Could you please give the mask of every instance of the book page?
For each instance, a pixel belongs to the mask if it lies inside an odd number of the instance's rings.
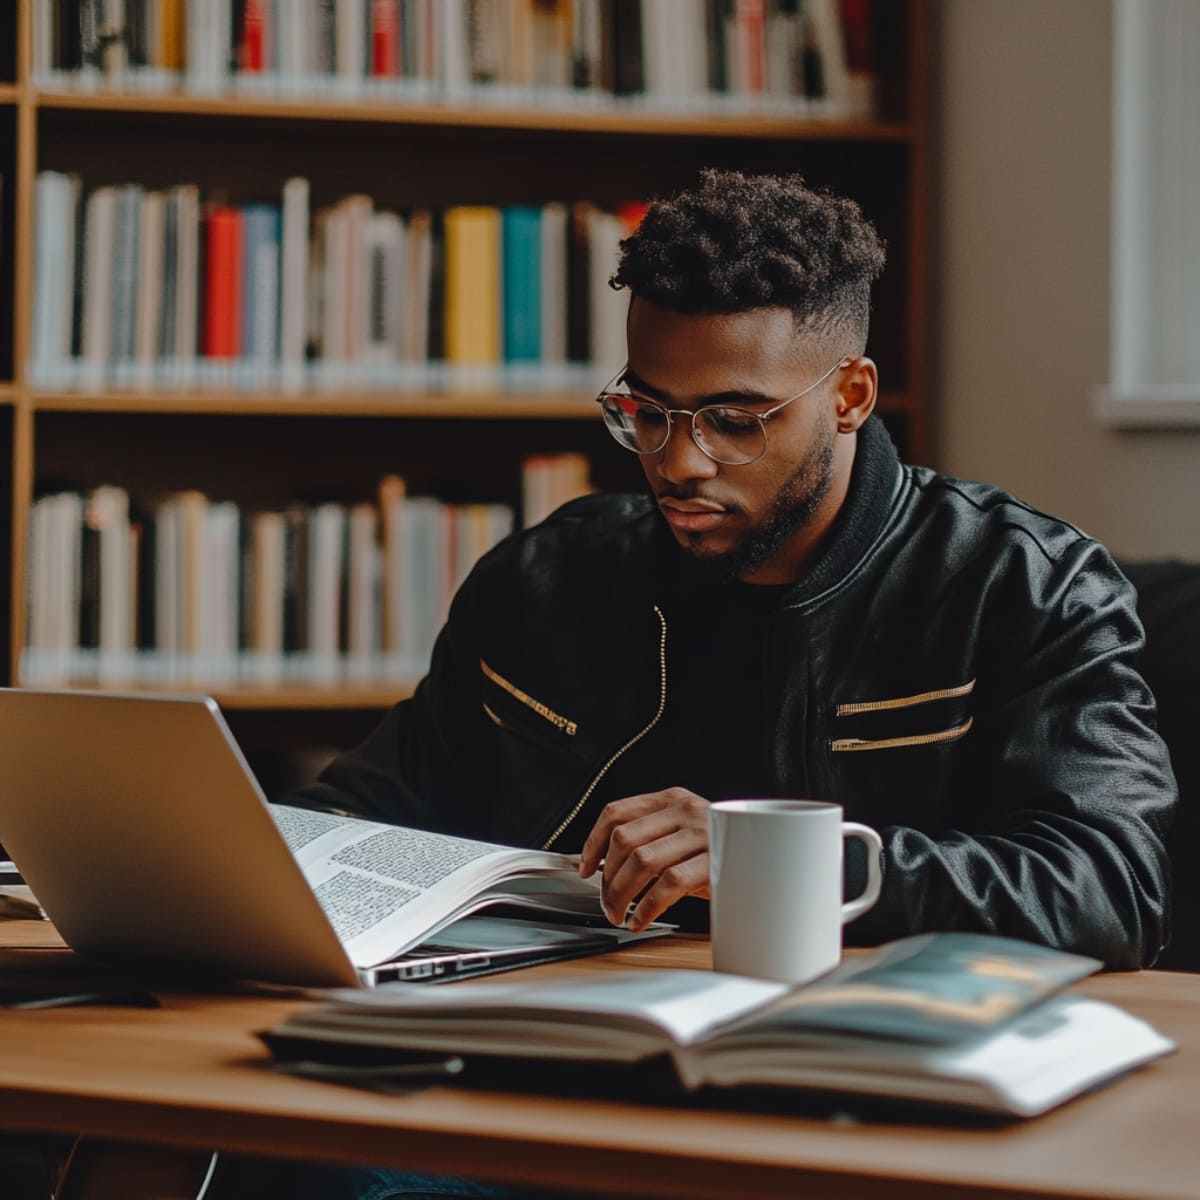
[[[954,1043],[999,1025],[1072,982],[1100,968],[1098,960],[1008,938],[973,933],[941,932],[911,936],[888,944],[872,953],[847,959],[839,968],[812,984],[795,990],[731,1035],[769,1041],[822,1034],[879,1037],[934,1043]]]
[[[547,901],[552,903],[553,892],[594,892],[599,912],[598,889],[579,879],[572,859],[564,855],[522,849],[282,805],[269,805],[271,814],[352,959],[361,967],[381,962],[416,944],[465,911],[478,907],[489,891],[507,880],[529,874],[546,879]]]

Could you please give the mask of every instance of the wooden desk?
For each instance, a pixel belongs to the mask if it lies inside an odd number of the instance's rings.
[[[683,1197],[800,1197],[810,1200],[964,1200],[968,1197],[1074,1200],[1193,1200],[1200,1195],[1200,976],[1147,973],[1096,977],[1078,989],[1143,1015],[1180,1044],[1180,1053],[1032,1122],[998,1128],[828,1120],[779,1114],[659,1108],[617,1102],[481,1092],[442,1086],[408,1096],[384,1097],[336,1085],[277,1076],[264,1069],[267,1056],[254,1035],[300,1003],[276,997],[169,996],[161,1009],[78,1008],[37,1011],[0,1010],[0,1128],[71,1132],[185,1147],[210,1147],[283,1157],[397,1166],[614,1194]],[[606,957],[533,969],[545,976],[653,965],[708,966],[707,941],[680,937]],[[44,924],[0,922],[0,957],[52,954],[53,936]]]

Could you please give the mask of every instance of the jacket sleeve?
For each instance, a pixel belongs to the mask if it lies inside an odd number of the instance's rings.
[[[898,825],[885,830],[885,883],[880,902],[853,928],[855,939],[881,940],[921,929],[965,929],[1010,935],[1097,957],[1113,968],[1134,969],[1152,964],[1167,940],[1169,866],[1164,845],[1177,794],[1168,753],[1155,728],[1155,702],[1137,669],[1144,638],[1131,587],[1102,546],[1085,541],[1069,566],[1053,572],[1034,602],[1039,617],[1021,642],[996,647],[992,688],[976,713],[971,745],[954,774],[946,829],[934,836]],[[1017,622],[1004,624],[1007,641]]]
[[[483,784],[488,772],[484,756],[487,745],[478,682],[477,572],[460,590],[435,645],[429,671],[410,698],[397,703],[363,743],[333,759],[314,784],[289,796],[285,803],[340,812],[384,822],[463,836],[483,837],[488,823],[483,807],[487,792]]]

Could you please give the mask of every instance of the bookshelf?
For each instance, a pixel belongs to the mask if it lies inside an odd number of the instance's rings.
[[[0,16],[0,119],[0,315],[0,457],[12,482],[0,494],[0,681],[19,684],[26,627],[27,534],[34,497],[52,487],[87,489],[114,482],[135,497],[190,487],[249,508],[332,498],[347,505],[372,499],[381,477],[402,474],[412,491],[457,503],[520,502],[520,461],[527,455],[583,451],[599,488],[638,487],[637,462],[610,445],[587,389],[568,387],[339,388],[321,391],[244,390],[228,387],[54,388],[32,379],[27,365],[33,343],[36,185],[39,171],[74,172],[88,189],[134,181],[149,190],[194,182],[202,195],[241,204],[279,196],[284,180],[298,175],[310,181],[312,213],[351,193],[365,193],[386,209],[587,201],[610,208],[687,183],[703,165],[802,174],[857,198],[889,244],[889,264],[878,288],[871,347],[885,388],[879,408],[907,458],[929,461],[929,416],[926,404],[929,35],[925,0],[877,0],[870,8],[879,59],[876,117],[837,119],[776,111],[656,109],[621,103],[593,106],[360,96],[305,96],[83,89],[35,73],[34,8],[47,0],[16,0]],[[292,733],[343,742],[357,736],[416,680],[210,685],[241,737],[268,742]]]

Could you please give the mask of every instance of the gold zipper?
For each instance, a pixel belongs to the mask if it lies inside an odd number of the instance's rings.
[[[965,723],[959,726],[934,733],[872,740],[857,738],[834,739],[830,744],[833,751],[863,751],[934,744],[954,740],[966,734],[973,724],[973,718],[969,718]]]
[[[665,708],[667,689],[666,656],[665,658],[667,628],[664,614],[656,604],[653,609],[660,622],[659,660],[660,674],[660,693],[657,711],[648,723],[613,753],[596,774],[579,800],[550,836],[543,844],[542,849],[549,849],[558,838],[579,814],[603,777],[623,754],[648,734],[660,720]]]
[[[556,713],[545,705],[535,699],[500,675],[481,658],[478,662],[484,675],[519,701],[567,735],[573,736],[578,732],[576,723]],[[494,713],[488,710],[490,715],[495,719]],[[497,720],[498,725],[503,723]]]
[[[905,697],[877,701],[857,702],[837,705],[835,712],[837,716],[843,716],[908,707],[927,702],[964,696],[973,692],[977,680],[973,680],[958,686],[925,692]]]

